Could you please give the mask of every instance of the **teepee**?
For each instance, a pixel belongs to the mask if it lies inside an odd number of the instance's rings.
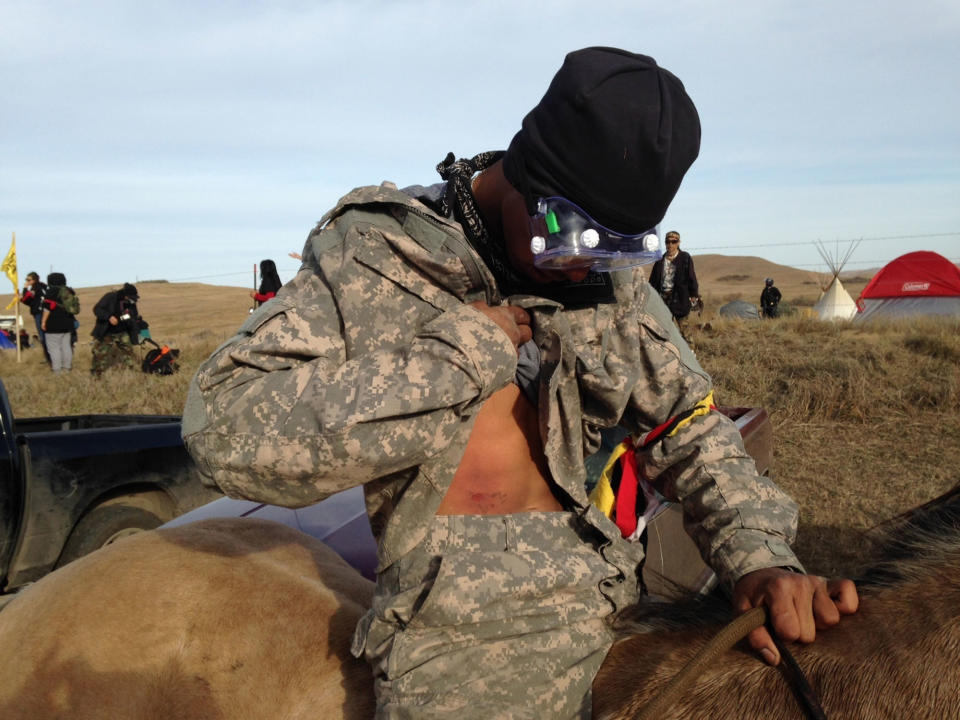
[[[831,278],[814,307],[814,311],[820,320],[850,320],[857,314],[857,306],[854,300],[843,286],[839,275],[858,245],[860,241],[852,242],[841,258],[838,253],[831,255],[822,242],[818,240],[816,246],[818,251],[830,270]]]

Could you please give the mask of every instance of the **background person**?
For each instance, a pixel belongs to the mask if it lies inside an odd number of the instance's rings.
[[[35,323],[38,338],[46,359],[50,364],[50,357],[45,344],[45,334],[42,328],[43,300],[47,285],[40,281],[39,275],[35,272],[28,272],[26,279],[26,283],[20,297],[20,302],[27,305]]]
[[[65,274],[55,272],[48,274],[43,300],[41,323],[50,360],[51,368],[54,373],[72,370],[73,349],[70,336],[75,326],[75,315],[79,308],[79,303],[72,288],[68,288]]]
[[[661,221],[699,147],[700,120],[680,81],[648,57],[607,47],[572,52],[506,150],[438,164],[443,183],[400,190],[390,183],[355,189],[324,217],[306,242],[302,269],[280,292],[283,302],[262,307],[257,317],[201,366],[190,388],[183,419],[184,439],[201,472],[229,495],[299,506],[362,483],[380,558],[373,606],[357,627],[352,651],[373,665],[379,717],[589,717],[591,683],[613,639],[609,622],[616,610],[637,601],[642,544],[626,542],[620,530],[586,495],[584,459],[600,447],[601,431],[623,424],[638,439],[671,422],[676,432],[661,433],[639,460],[662,493],[683,499],[687,527],[741,611],[760,604],[771,605],[778,634],[807,641],[855,607],[855,588],[805,575],[788,545],[796,530],[796,507],[768,478],[758,476],[732,421],[708,409],[712,383],[680,336],[664,304],[650,294],[639,268],[616,272],[602,260],[585,265],[573,241],[585,231],[640,240]],[[563,248],[553,269],[533,256],[533,228],[544,224]],[[775,664],[778,652],[763,628],[749,641]]]
[[[692,258],[687,252],[680,250],[680,234],[676,231],[669,231],[665,237],[666,250],[663,257],[655,263],[651,271],[649,283],[660,295],[669,309],[673,317],[678,323],[688,316],[694,303],[699,302],[699,288]]]
[[[269,259],[261,260],[260,267],[260,272],[261,280],[258,290],[250,292],[250,296],[255,300],[255,308],[273,298],[282,286],[274,261]]]
[[[779,316],[779,310],[778,306],[782,296],[780,291],[774,285],[774,279],[769,277],[765,279],[765,286],[761,294],[760,303],[763,316],[769,318],[775,318]]]
[[[138,369],[132,346],[139,342],[139,315],[136,303],[140,297],[134,284],[126,283],[119,289],[105,293],[92,310],[97,320],[92,331],[93,339],[91,372],[98,377],[106,370],[113,367],[123,367],[133,370]]]

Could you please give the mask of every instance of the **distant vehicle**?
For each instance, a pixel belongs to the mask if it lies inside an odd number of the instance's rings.
[[[16,335],[17,331],[17,316],[13,315],[0,315],[0,329]]]
[[[0,381],[0,594],[10,593],[61,566],[125,535],[157,527],[182,513],[213,500],[221,494],[202,485],[199,474],[181,441],[180,416],[152,415],[82,415],[14,420],[4,386]]]
[[[354,487],[335,494],[320,502],[303,508],[293,509],[244,500],[221,498],[178,517],[164,526],[171,527],[214,517],[251,517],[278,522],[306,533],[324,542],[367,578],[374,579],[377,562],[377,546],[368,522],[362,488]],[[683,529],[682,513],[678,505],[665,502],[648,526],[647,557],[644,566],[644,579],[650,593],[670,597],[680,589],[697,592],[709,592],[716,584],[716,576],[702,561],[693,542]],[[754,460],[759,474],[768,474],[772,456],[772,425],[765,410],[760,408],[722,407],[718,409],[734,420],[742,436],[746,450]],[[598,474],[604,463],[588,463],[588,474]],[[610,449],[623,438],[624,432],[611,437],[606,444]]]

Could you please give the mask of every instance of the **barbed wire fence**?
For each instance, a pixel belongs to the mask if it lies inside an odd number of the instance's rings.
[[[832,243],[843,245],[854,242],[865,243],[898,240],[909,240],[954,237],[960,238],[960,231],[953,232],[905,235],[851,238],[825,241],[826,245]],[[710,252],[720,250],[767,249],[777,247],[791,247],[814,246],[817,241],[793,241],[778,243],[761,243],[749,244],[697,246],[698,253]],[[887,264],[890,260],[850,260],[846,265],[873,266],[882,266]],[[792,267],[821,267],[823,262],[813,263],[791,264]],[[947,259],[956,264],[960,262],[960,254],[947,255]],[[960,253],[960,245],[956,250]]]

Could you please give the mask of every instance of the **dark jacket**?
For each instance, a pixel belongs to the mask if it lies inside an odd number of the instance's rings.
[[[139,317],[135,301],[123,297],[121,290],[107,292],[97,303],[93,310],[96,319],[96,323],[91,333],[94,338],[101,339],[109,335],[124,333],[129,333],[132,343],[136,344],[138,340],[138,325]],[[109,320],[111,316],[116,317],[119,322],[115,325],[110,325]],[[126,312],[131,316],[129,320],[121,320]]]
[[[771,285],[764,288],[761,294],[760,304],[764,314],[769,317],[775,317],[779,314],[778,305],[782,297],[780,292],[775,286]]]
[[[63,285],[46,285],[43,300],[44,309],[49,311],[44,332],[49,334],[72,333],[75,328],[75,316],[66,311],[60,301],[60,291]]]
[[[273,298],[282,286],[282,283],[277,272],[275,262],[269,259],[264,259],[260,264],[261,282],[257,291],[253,297],[257,307],[262,304]]]
[[[43,310],[42,303],[47,286],[45,283],[38,281],[30,289],[24,288],[20,300],[21,302],[29,307],[31,315],[40,315]]]
[[[663,257],[655,263],[651,271],[649,283],[664,299],[674,317],[679,318],[687,317],[691,309],[690,297],[699,297],[698,281],[694,269],[692,258],[687,252],[680,250],[676,258],[672,261],[675,268],[673,289],[669,296],[665,296],[662,287],[663,279],[664,263],[670,261]]]

